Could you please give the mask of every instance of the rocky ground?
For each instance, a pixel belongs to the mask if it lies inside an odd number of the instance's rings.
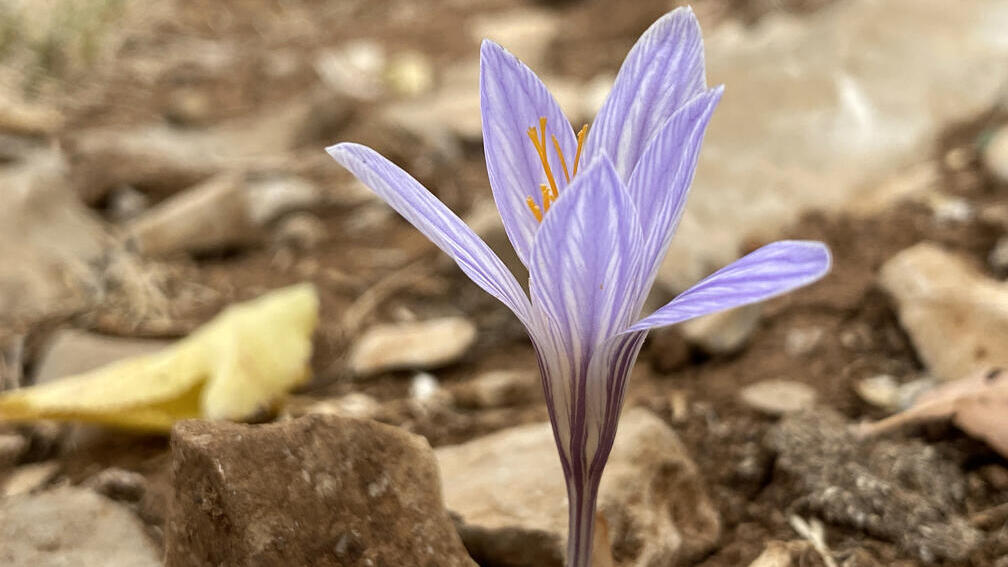
[[[261,425],[185,422],[169,436],[47,421],[0,425],[0,563],[7,565],[562,565],[566,504],[531,347],[513,315],[470,283],[448,259],[331,161],[321,148],[341,139],[368,143],[402,165],[471,223],[517,272],[520,268],[495,217],[482,157],[476,76],[479,39],[489,35],[537,69],[575,122],[589,121],[635,37],[674,2],[346,1],[336,3],[253,0],[214,4],[182,0],[146,5],[103,0],[0,2],[0,168],[0,390],[45,383],[162,348],[204,324],[226,306],[293,283],[312,282],[321,300],[308,381],[280,404],[248,417]],[[1008,56],[999,22],[1008,22],[1008,5],[999,0],[960,0],[953,9],[939,0],[709,0],[695,6],[705,31],[709,81],[728,87],[708,135],[688,211],[659,279],[653,306],[744,251],[781,237],[821,239],[834,251],[834,272],[817,284],[777,300],[652,333],[634,372],[622,423],[600,498],[599,566],[1008,566],[1008,403],[1000,367],[1008,367]],[[859,428],[947,390],[962,389],[938,417],[875,430]]]

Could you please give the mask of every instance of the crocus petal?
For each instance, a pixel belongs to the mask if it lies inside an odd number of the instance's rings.
[[[589,463],[585,450],[588,432],[585,399],[589,364],[595,346],[625,328],[632,321],[639,288],[639,270],[642,235],[636,210],[608,159],[604,155],[576,178],[546,215],[534,243],[530,264],[530,290],[534,309],[543,320],[539,328],[543,337],[537,347],[544,360],[544,384],[557,413],[551,415],[561,452],[569,458],[570,474],[577,478],[585,477]]]
[[[505,304],[528,326],[531,320],[529,301],[514,276],[491,250],[464,222],[410,175],[370,148],[357,144],[343,143],[326,148],[333,158],[350,171],[435,244],[452,258],[472,281]]]
[[[613,444],[630,374],[647,334],[645,330],[619,334],[606,340],[594,352],[589,366],[586,397],[588,431],[586,447],[586,454],[589,460],[588,478],[599,478],[607,460]]]
[[[515,57],[493,42],[485,40],[481,49],[480,86],[483,138],[489,181],[507,233],[520,259],[527,265],[538,222],[527,205],[527,198],[531,197],[541,206],[540,185],[548,182],[540,157],[527,134],[530,127],[539,127],[540,118],[546,118],[548,160],[555,180],[561,190],[567,185],[563,166],[551,140],[554,135],[566,158],[568,169],[572,171],[577,142],[570,124],[553,97],[535,74]]]
[[[603,156],[576,178],[545,217],[533,247],[530,265],[530,292],[533,304],[570,337],[570,343],[583,351],[574,353],[576,359],[590,354],[589,349],[625,328],[629,323],[638,285],[642,236],[637,211],[607,158]]]
[[[612,90],[591,127],[584,153],[591,159],[601,150],[611,157],[622,181],[628,180],[639,158],[650,140],[677,108],[706,89],[703,49],[699,25],[691,9],[679,8],[657,20],[639,39],[626,58],[618,74]]]
[[[764,300],[808,284],[820,278],[829,271],[831,260],[828,248],[820,242],[806,241],[779,241],[760,248],[716,272],[684,292],[649,316],[631,326],[627,332],[638,331],[673,324],[707,314]]]
[[[649,287],[665,254],[682,214],[689,188],[692,183],[702,141],[706,127],[723,91],[722,86],[709,90],[693,98],[677,110],[648,145],[630,178],[628,191],[639,212],[645,237],[643,255],[645,270],[645,286]]]

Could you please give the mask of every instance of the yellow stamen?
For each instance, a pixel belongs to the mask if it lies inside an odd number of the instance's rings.
[[[541,223],[542,219],[542,213],[539,207],[531,197],[527,197],[526,201],[529,208],[537,221]]]
[[[574,160],[573,171],[573,175],[577,175],[578,166],[580,157],[588,129],[588,125],[586,123],[577,134],[577,147],[575,156]]]
[[[562,165],[565,177],[565,180],[568,184],[570,181],[570,176],[569,172],[564,155],[557,139],[555,135],[553,135],[552,138],[553,143]]]
[[[559,196],[559,190],[551,169],[549,162],[547,150],[546,117],[539,117],[539,127],[532,126],[527,131],[528,136],[532,143],[542,164],[548,183],[540,185],[540,190],[542,197],[542,207],[538,206],[531,196],[527,197],[526,203],[539,223]],[[572,178],[577,174],[580,159],[589,125],[585,124],[577,134],[577,146],[573,164],[573,171],[569,170],[565,156],[558,140],[555,135],[551,135],[553,145],[562,166],[566,183],[570,183]]]
[[[551,205],[554,199],[550,192],[549,188],[543,183],[540,187],[542,198],[543,205],[542,210],[543,214],[549,211]]]
[[[546,146],[546,135],[545,131],[546,125],[546,117],[540,117],[540,128],[542,132],[542,136],[541,140],[538,138],[536,128],[532,127],[529,129],[528,134],[536,150],[544,169],[548,181],[554,196],[558,196],[558,188],[549,164]]]

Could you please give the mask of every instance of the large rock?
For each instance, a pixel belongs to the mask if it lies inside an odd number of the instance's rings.
[[[174,495],[165,532],[168,567],[239,565],[250,567],[282,565],[345,566],[414,565],[424,567],[473,566],[442,504],[437,466],[428,443],[421,438],[377,422],[315,415],[277,424],[253,426],[199,421],[180,422],[172,434]]]
[[[900,323],[909,334],[918,354],[933,375],[944,380],[963,378],[986,368],[1008,366],[1008,284],[986,277],[961,258],[933,244],[921,243],[899,253],[884,264],[880,272],[880,284],[895,300],[898,308]]]
[[[724,25],[707,33],[705,39],[709,83],[726,85],[726,93],[712,121],[701,156],[697,177],[678,235],[663,266],[661,282],[679,290],[736,257],[747,238],[768,239],[779,237],[781,227],[809,209],[838,209],[858,202],[877,191],[880,184],[927,155],[945,126],[977,116],[995,104],[1008,77],[1008,43],[1003,41],[1008,2],[989,0],[961,0],[950,10],[946,0],[847,0],[800,17],[782,11],[767,16],[751,27]]]
[[[161,565],[160,553],[147,538],[140,522],[128,509],[112,502],[88,490],[67,487],[32,495],[24,495],[0,500],[0,564],[9,567],[65,567],[71,565],[117,567],[155,567]]]
[[[541,423],[506,430],[457,446],[439,448],[436,452],[444,480],[446,506],[459,517],[461,535],[473,556],[482,564],[543,567],[563,565],[567,527],[567,500],[563,477],[550,425]],[[626,410],[601,484],[598,508],[608,530],[612,555],[617,566],[686,565],[710,549],[720,534],[719,516],[706,494],[702,479],[674,432],[663,421],[644,409]]]

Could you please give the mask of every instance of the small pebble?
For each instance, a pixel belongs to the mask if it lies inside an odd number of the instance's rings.
[[[16,465],[28,448],[28,441],[22,436],[16,433],[0,433],[0,471],[12,466]]]
[[[1000,273],[1008,272],[1008,236],[1002,236],[997,242],[988,255],[988,263],[993,270]]]
[[[529,372],[503,370],[483,373],[471,380],[458,385],[453,391],[460,406],[474,408],[498,408],[518,405],[532,400],[539,392],[539,382],[538,377]]]
[[[412,380],[410,386],[410,394],[411,400],[422,410],[451,406],[454,402],[454,398],[450,392],[442,388],[438,381],[433,375],[421,372],[415,375]]]
[[[899,392],[899,385],[892,375],[882,374],[859,380],[854,388],[861,399],[871,405],[882,408],[894,409],[898,406]]]
[[[309,404],[299,411],[293,412],[293,417],[299,417],[305,415],[334,415],[342,417],[366,419],[373,419],[378,415],[381,409],[381,403],[372,396],[358,392],[354,392],[337,398],[320,400]]]
[[[713,355],[725,355],[737,352],[744,348],[759,325],[761,314],[761,306],[757,304],[737,308],[695,318],[678,326],[688,342],[697,346],[706,352]]]
[[[451,317],[418,322],[377,325],[364,332],[353,345],[350,356],[350,367],[359,376],[371,375],[386,370],[412,368],[427,369],[442,367],[458,360],[473,343],[476,337],[476,327],[470,320],[459,317]]]
[[[128,502],[138,502],[145,495],[147,482],[143,475],[135,472],[113,467],[100,472],[89,479],[86,484],[99,493],[113,500]]]
[[[990,139],[983,152],[983,161],[988,170],[1002,183],[1008,183],[1008,125],[1002,125],[994,135]]]
[[[813,407],[817,396],[815,390],[803,383],[789,380],[765,380],[745,387],[739,394],[742,401],[751,408],[769,415],[777,416],[799,412]]]
[[[49,483],[56,475],[60,468],[60,464],[54,460],[45,462],[22,465],[11,472],[4,483],[0,492],[5,498],[33,492]]]
[[[310,213],[296,213],[286,217],[279,222],[274,237],[278,245],[299,250],[312,250],[325,240],[327,236],[327,229],[325,223],[316,216]]]
[[[808,327],[806,328],[796,328],[789,330],[785,338],[785,343],[784,350],[790,356],[796,358],[810,354],[818,347],[825,333],[824,329],[817,327]]]

